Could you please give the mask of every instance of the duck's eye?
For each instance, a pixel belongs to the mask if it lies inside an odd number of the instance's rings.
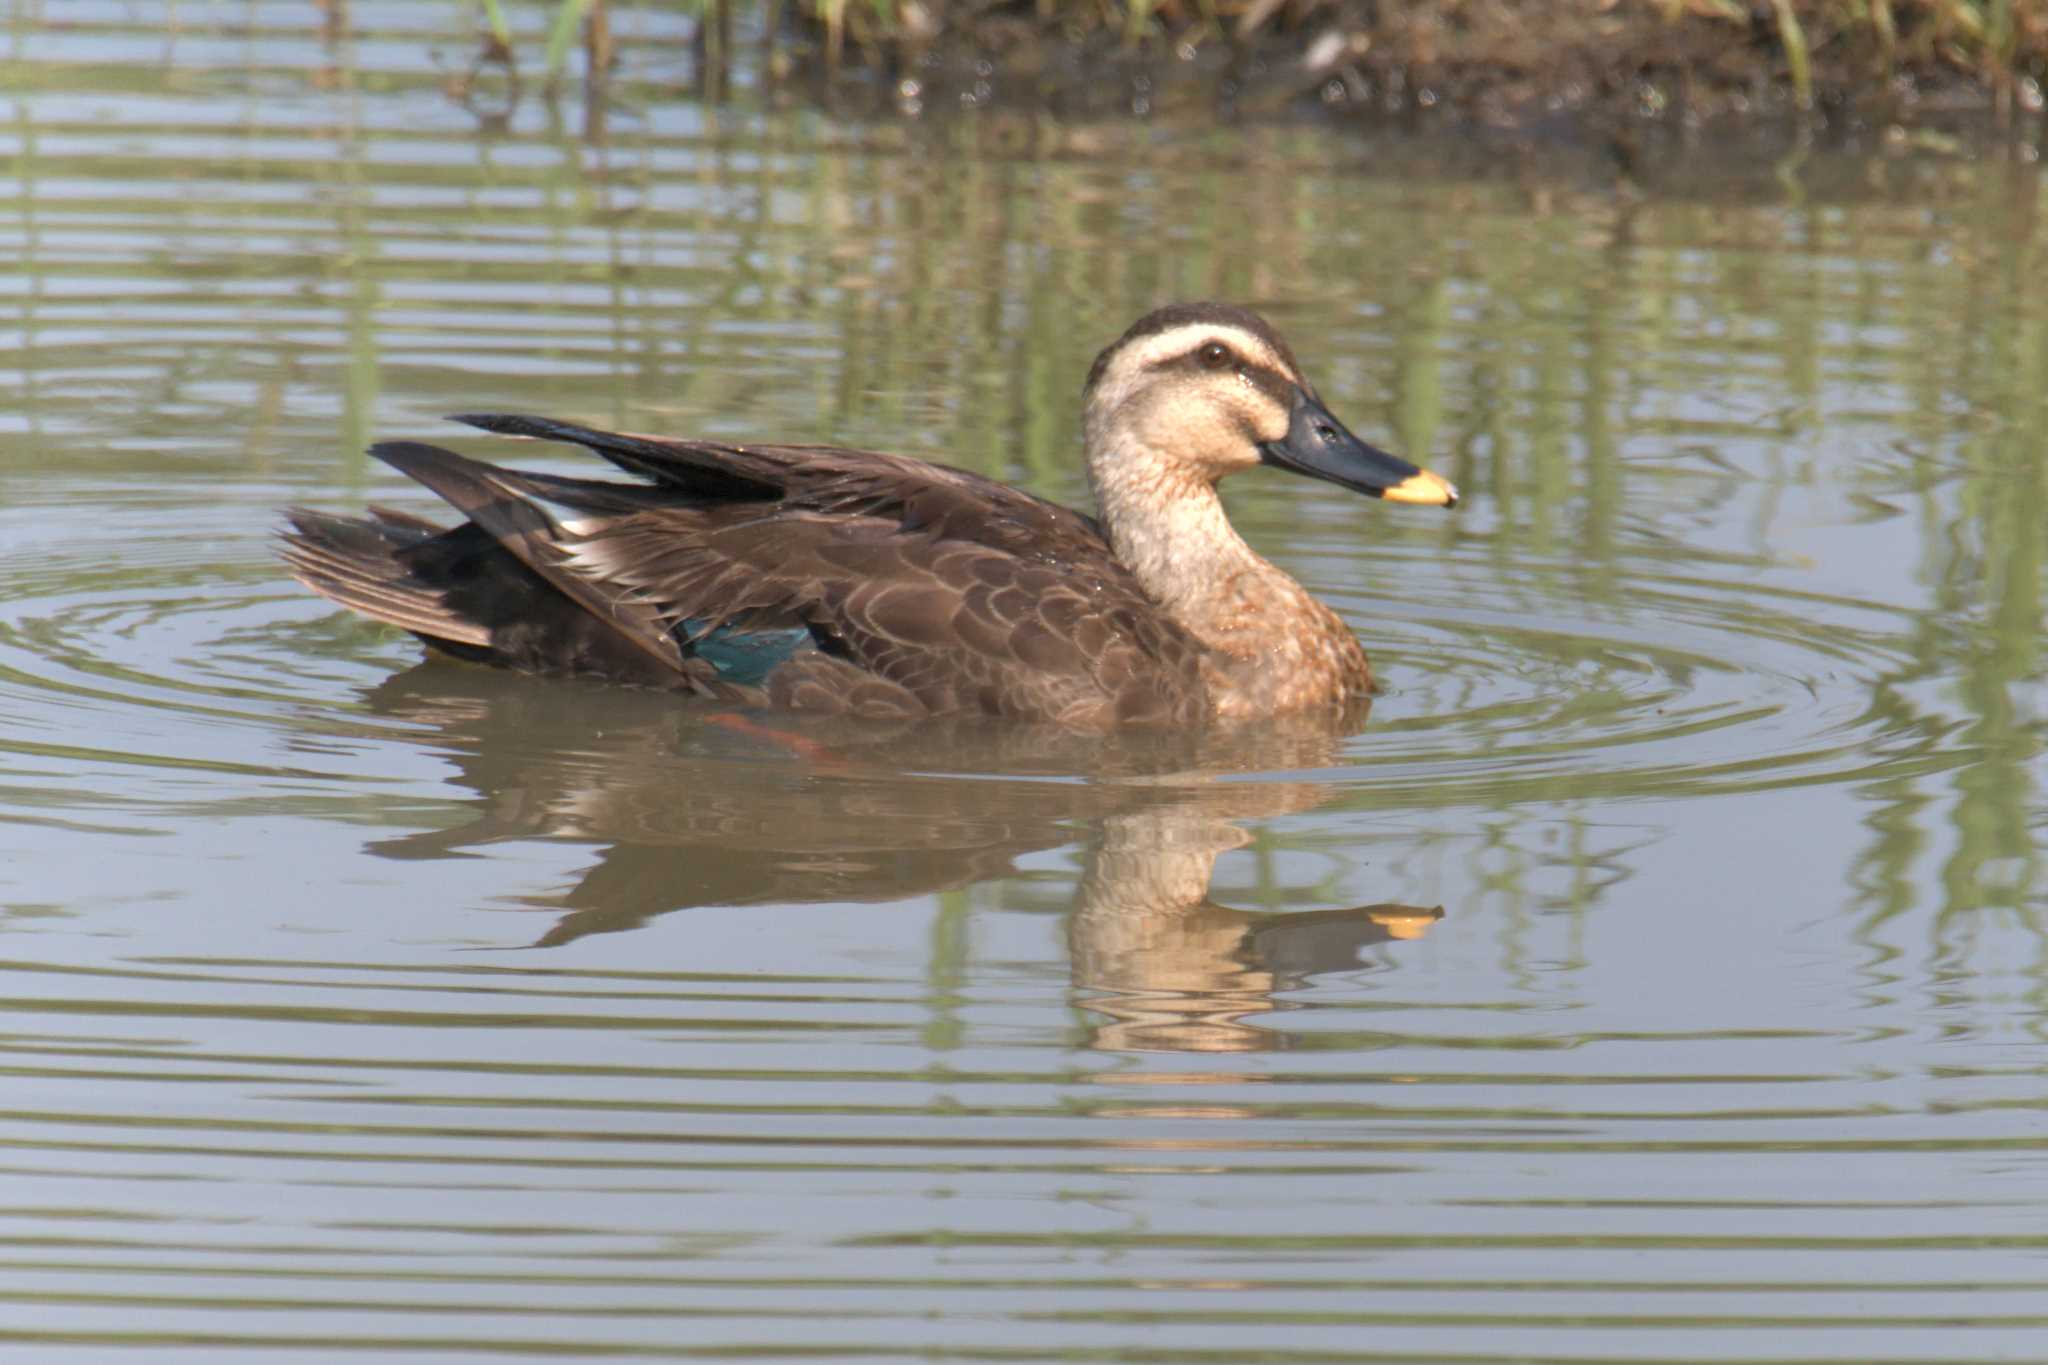
[[[1231,349],[1219,341],[1209,341],[1198,351],[1198,358],[1205,367],[1212,369],[1223,369],[1232,363],[1233,357]]]

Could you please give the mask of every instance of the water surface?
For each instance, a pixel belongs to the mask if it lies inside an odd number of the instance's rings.
[[[2042,555],[2048,532],[2048,193],[2023,155],[1802,156],[1740,177],[1555,173],[1355,127],[1056,122],[1006,113],[862,121],[744,86],[722,107],[692,99],[686,22],[627,6],[622,72],[601,120],[527,96],[507,117],[448,97],[468,44],[460,6],[352,5],[353,33],[325,44],[312,6],[16,8],[5,27],[0,333],[0,999],[0,1338],[25,1359],[254,1355],[1129,1361],[1976,1361],[2048,1355],[2048,1082],[2044,1038]],[[1468,503],[1448,517],[1262,473],[1230,487],[1237,523],[1359,629],[1387,685],[1364,728],[1088,740],[969,724],[892,731],[810,723],[796,743],[652,695],[422,664],[410,639],[342,616],[286,579],[270,547],[279,505],[435,507],[360,451],[375,437],[422,437],[560,470],[574,455],[464,435],[447,411],[527,409],[629,428],[871,444],[951,460],[1078,503],[1077,388],[1094,351],[1156,302],[1212,295],[1254,303],[1284,328],[1335,411],[1460,483]]]

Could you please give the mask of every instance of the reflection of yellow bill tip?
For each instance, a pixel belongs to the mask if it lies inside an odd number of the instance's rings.
[[[1429,930],[1440,916],[1436,914],[1416,912],[1404,914],[1385,913],[1371,915],[1372,922],[1386,931],[1391,938],[1402,940],[1414,940],[1422,938]]]
[[[1420,471],[1381,493],[1385,500],[1406,503],[1454,507],[1460,499],[1457,490],[1450,482],[1427,470]]]

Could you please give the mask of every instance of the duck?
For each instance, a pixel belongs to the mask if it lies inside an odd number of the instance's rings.
[[[359,517],[290,507],[279,552],[298,583],[352,611],[411,633],[438,655],[536,673],[663,688],[736,707],[906,720],[967,714],[1099,731],[1126,726],[1195,726],[1346,707],[1373,690],[1373,669],[1352,629],[1232,528],[1216,489],[1221,478],[1262,465],[1391,502],[1454,507],[1459,493],[1448,480],[1359,439],[1326,408],[1277,330],[1249,308],[1197,301],[1149,311],[1097,355],[1083,386],[1082,453],[1097,513],[1090,515],[971,471],[895,454],[827,445],[750,444],[617,432],[540,416],[480,412],[450,419],[490,433],[577,445],[638,479],[634,483],[508,469],[414,440],[381,441],[369,453],[439,496],[465,518],[453,527],[374,503]]]

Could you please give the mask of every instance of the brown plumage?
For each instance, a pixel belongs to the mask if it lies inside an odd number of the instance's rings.
[[[1200,303],[1150,313],[1096,359],[1085,393],[1086,458],[1102,521],[976,474],[890,454],[823,446],[744,445],[615,433],[536,417],[479,414],[455,419],[492,432],[580,444],[647,482],[622,483],[513,472],[417,442],[380,443],[371,453],[433,490],[468,518],[452,530],[374,505],[361,520],[293,508],[282,554],[301,583],[351,609],[408,630],[444,654],[536,672],[580,674],[677,689],[733,703],[894,717],[966,711],[1088,728],[1201,721],[1339,704],[1371,683],[1363,652],[1339,619],[1243,542],[1225,521],[1214,483],[1235,469],[1268,462],[1395,500],[1455,503],[1448,483],[1357,441],[1317,401],[1283,342],[1253,313]]]

